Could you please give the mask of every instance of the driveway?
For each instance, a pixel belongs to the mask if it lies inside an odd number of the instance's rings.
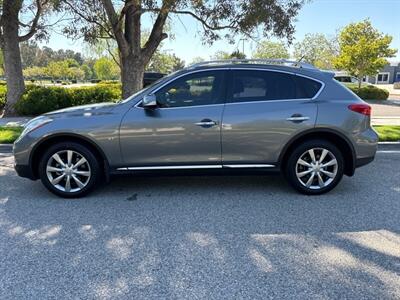
[[[400,299],[400,150],[387,149],[377,154],[377,159],[371,164],[358,170],[355,177],[344,179],[337,189],[326,195],[317,197],[302,196],[292,191],[279,176],[221,177],[169,177],[117,179],[85,199],[63,200],[50,195],[39,182],[34,182],[17,177],[12,167],[12,159],[8,153],[0,156],[0,299],[7,299],[264,299],[268,298],[285,299]]]

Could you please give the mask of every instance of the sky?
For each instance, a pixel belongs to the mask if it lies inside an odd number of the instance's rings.
[[[302,40],[307,33],[323,33],[329,35],[334,35],[337,30],[352,22],[357,22],[369,18],[374,26],[382,32],[393,36],[392,47],[398,49],[397,57],[390,59],[392,61],[400,61],[400,4],[400,0],[314,0],[305,4],[299,13],[296,19],[295,24],[296,31],[294,35],[294,42]],[[174,18],[172,24],[172,31],[175,37],[174,39],[168,39],[163,42],[163,49],[175,54],[189,64],[196,57],[201,57],[207,59],[218,51],[232,52],[238,49],[242,51],[244,45],[244,51],[247,57],[251,57],[251,53],[255,50],[257,43],[250,40],[241,41],[239,36],[233,45],[224,40],[217,41],[212,45],[202,44],[200,33],[197,31],[202,27],[194,19],[189,16],[182,16],[179,20]],[[47,45],[54,49],[70,49],[84,53],[86,48],[84,44],[81,40],[73,41],[67,39],[59,34],[53,33]],[[151,19],[145,18],[141,25],[146,28],[151,28]]]

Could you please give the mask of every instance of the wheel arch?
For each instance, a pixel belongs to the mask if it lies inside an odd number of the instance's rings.
[[[279,157],[279,164],[282,169],[284,168],[288,157],[292,150],[299,144],[307,140],[316,139],[323,139],[328,141],[332,143],[339,148],[343,156],[345,163],[344,173],[349,176],[353,176],[355,171],[356,165],[356,153],[354,147],[349,139],[343,134],[336,130],[331,129],[327,128],[320,128],[316,129],[312,129],[301,133],[292,138],[284,147]]]
[[[88,138],[78,134],[68,133],[62,133],[58,134],[55,134],[48,136],[35,145],[32,150],[30,156],[29,160],[29,164],[31,167],[34,178],[38,179],[38,169],[40,160],[40,156],[42,155],[46,148],[55,143],[60,142],[75,142],[85,146],[90,149],[98,160],[101,167],[105,172],[107,178],[108,178],[109,168],[109,164],[106,156],[101,148],[94,142]]]

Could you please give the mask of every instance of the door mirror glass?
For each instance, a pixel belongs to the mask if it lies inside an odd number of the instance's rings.
[[[142,106],[145,108],[153,108],[157,106],[157,102],[156,97],[154,94],[152,94],[144,96],[142,103]]]

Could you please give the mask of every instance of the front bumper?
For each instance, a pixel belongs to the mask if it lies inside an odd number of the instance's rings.
[[[28,178],[32,180],[36,180],[37,179],[34,174],[30,166],[28,165],[14,165],[14,167],[17,173],[20,177]]]

